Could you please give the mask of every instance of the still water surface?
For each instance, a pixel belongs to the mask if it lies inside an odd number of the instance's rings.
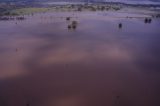
[[[150,24],[145,24],[144,21],[143,15],[136,15],[137,18],[124,18],[122,13],[119,17],[119,15],[107,14],[99,13],[95,12],[91,13],[85,13],[62,12],[58,13],[51,13],[39,14],[32,16],[26,16],[27,19],[23,21],[0,21],[0,106],[160,106],[160,25],[160,20],[154,18]],[[70,25],[72,21],[77,21],[77,25],[75,29],[68,29],[68,25]],[[69,16],[72,17],[70,21],[66,21],[65,17]],[[122,23],[122,28],[117,27],[119,23]]]

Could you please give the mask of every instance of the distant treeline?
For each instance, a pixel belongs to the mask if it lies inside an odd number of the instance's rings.
[[[113,1],[112,3],[112,0],[106,1],[108,0],[0,0],[0,3],[15,3],[19,4],[17,3],[22,4],[20,3],[33,4],[39,3],[42,2],[40,3],[47,2],[82,2],[97,3],[107,3],[116,4],[120,4],[134,6],[143,6],[156,7],[160,7],[160,3],[159,5],[160,0],[151,0],[149,1],[156,2],[153,4],[130,4],[129,2],[127,3],[117,1],[116,3],[114,0]],[[135,1],[133,0],[132,0],[130,1]],[[141,2],[140,0],[139,2]],[[157,2],[157,5],[156,3]]]

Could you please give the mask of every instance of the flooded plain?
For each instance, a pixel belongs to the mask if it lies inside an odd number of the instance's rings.
[[[30,16],[25,16],[26,20],[20,21],[15,20],[9,21],[0,21],[0,106],[160,106],[160,26],[160,19],[152,19],[151,23],[145,23],[145,17],[149,17],[145,14],[135,14],[123,13],[115,14],[111,12],[49,12],[47,13],[41,13]],[[71,17],[68,19],[65,17]]]

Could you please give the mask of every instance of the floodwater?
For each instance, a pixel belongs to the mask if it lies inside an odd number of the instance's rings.
[[[101,12],[81,12],[77,13],[71,12],[53,12],[49,13],[42,13],[31,16],[26,16],[26,20],[20,21],[0,21],[0,106],[160,106],[160,28],[160,19],[153,19],[151,23],[144,23],[144,15],[139,15],[134,18],[127,18],[123,15],[119,16]],[[72,22],[72,21],[76,21],[76,28],[67,28]],[[69,16],[73,17],[67,21],[65,17]],[[122,23],[122,27],[119,27],[119,23]]]

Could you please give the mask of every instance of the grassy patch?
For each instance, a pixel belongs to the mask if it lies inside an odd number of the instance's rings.
[[[50,10],[49,8],[37,8],[31,7],[29,8],[25,8],[17,9],[10,11],[11,14],[15,14],[22,15],[31,14],[35,13],[46,12]]]

